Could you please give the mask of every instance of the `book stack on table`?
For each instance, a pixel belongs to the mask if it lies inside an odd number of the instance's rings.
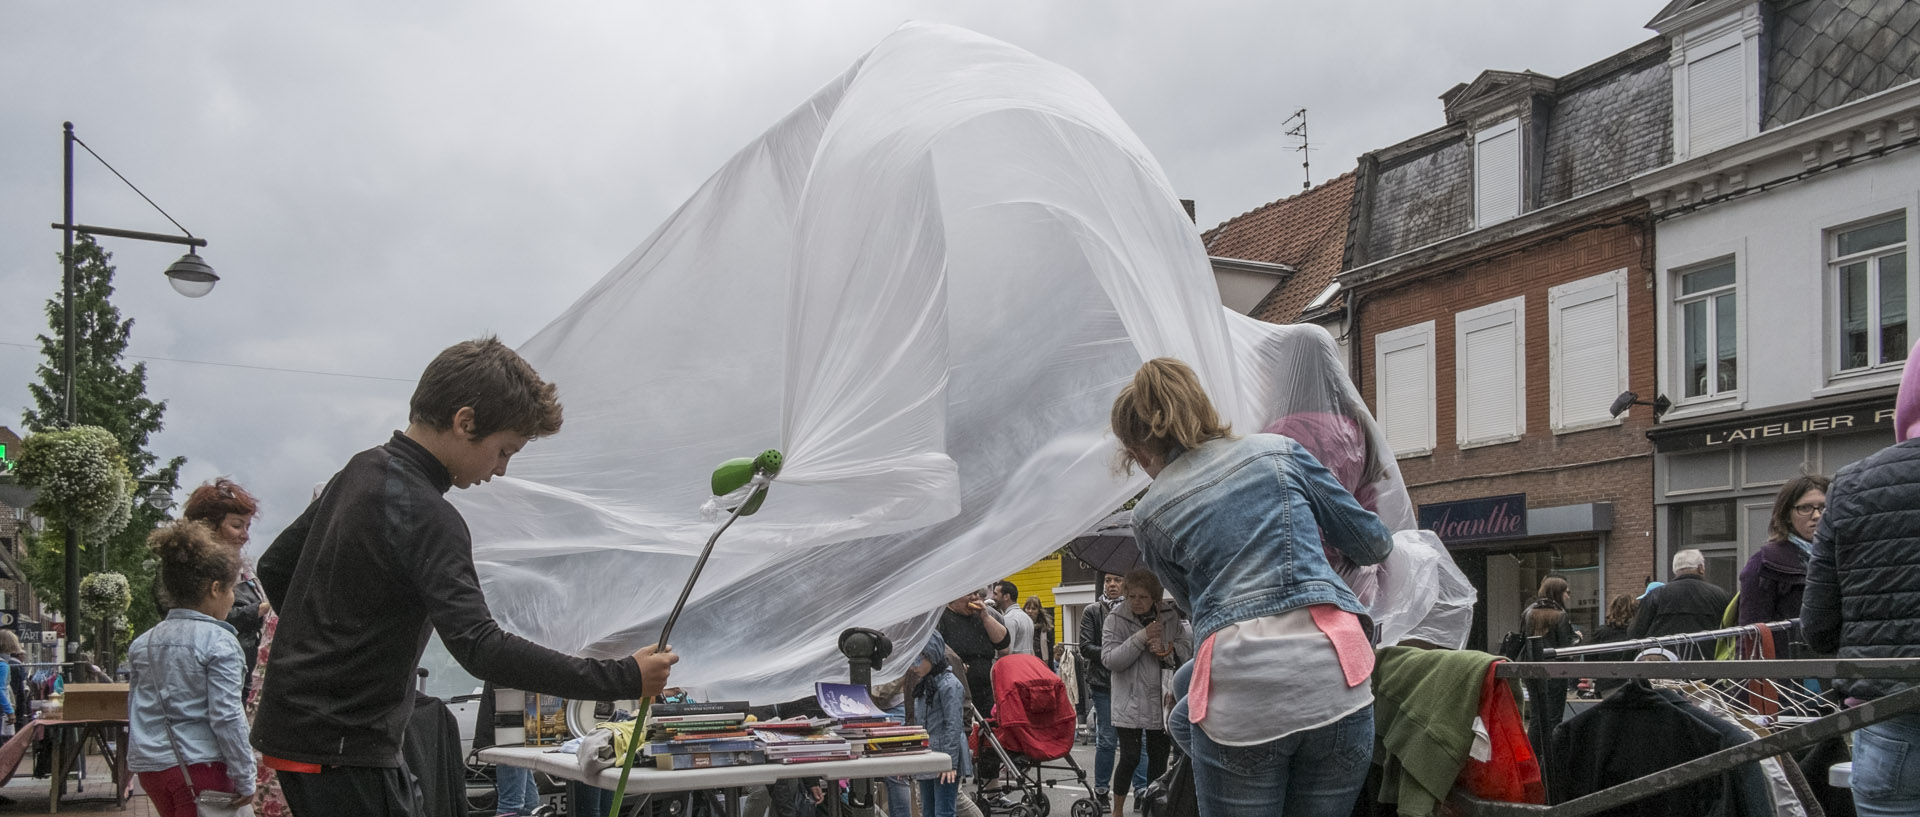
[[[660,770],[712,768],[765,763],[769,760],[764,746],[747,726],[747,712],[749,705],[745,702],[714,702],[710,703],[662,704],[652,706],[645,724],[645,753]]]
[[[928,733],[923,727],[905,725],[900,719],[888,717],[849,720],[841,724],[835,732],[855,745],[858,754],[868,757],[920,753],[929,751]]]
[[[851,759],[860,756],[858,746],[831,730],[837,721],[829,718],[809,719],[796,718],[780,721],[772,721],[753,724],[755,737],[764,745],[768,762],[791,764]]]

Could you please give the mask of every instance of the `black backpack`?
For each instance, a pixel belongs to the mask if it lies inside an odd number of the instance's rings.
[[[1516,631],[1510,631],[1503,637],[1498,650],[1498,654],[1511,661],[1520,661],[1527,647],[1527,638],[1522,634]]]

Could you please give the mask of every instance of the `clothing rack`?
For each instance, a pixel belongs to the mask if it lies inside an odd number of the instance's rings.
[[[1720,680],[1799,678],[1880,678],[1910,681],[1915,685],[1899,692],[1816,718],[1797,726],[1785,726],[1764,737],[1711,753],[1679,765],[1556,805],[1521,804],[1480,800],[1455,789],[1448,803],[1458,814],[1471,817],[1583,817],[1610,810],[1772,757],[1804,749],[1894,717],[1920,711],[1920,658],[1886,658],[1878,659],[1798,659],[1663,661],[1575,661],[1553,660],[1496,663],[1494,677],[1513,679],[1631,679]],[[1540,651],[1544,659],[1565,659],[1597,654],[1701,642],[1756,633],[1760,627],[1773,631],[1796,627],[1797,621],[1784,621],[1684,634]]]
[[[1794,630],[1799,626],[1798,618],[1784,621],[1751,624],[1699,632],[1649,637],[1638,639],[1590,644],[1559,648],[1537,648],[1536,653],[1542,661],[1630,651],[1637,653],[1646,649],[1686,645],[1738,636],[1753,636],[1762,628],[1775,632]]]

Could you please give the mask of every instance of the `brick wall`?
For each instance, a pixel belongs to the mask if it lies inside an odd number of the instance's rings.
[[[1479,255],[1484,259],[1404,273],[1363,296],[1360,307],[1360,389],[1377,413],[1373,340],[1378,334],[1428,320],[1435,320],[1436,449],[1432,455],[1402,459],[1399,464],[1417,504],[1510,493],[1526,493],[1532,508],[1605,501],[1613,503],[1615,522],[1606,558],[1608,593],[1637,589],[1653,569],[1652,447],[1644,435],[1653,422],[1648,407],[1634,407],[1621,425],[1556,436],[1551,429],[1548,288],[1623,268],[1627,277],[1630,388],[1644,396],[1654,395],[1655,327],[1649,269],[1651,238],[1639,223],[1620,223],[1633,209],[1607,213],[1560,227],[1560,238],[1523,237]],[[1525,295],[1526,435],[1518,442],[1460,450],[1455,441],[1454,314],[1519,295]]]

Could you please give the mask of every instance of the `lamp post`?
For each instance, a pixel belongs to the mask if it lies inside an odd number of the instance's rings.
[[[74,301],[76,266],[74,256],[74,236],[75,232],[189,246],[188,252],[164,271],[173,288],[185,297],[196,298],[209,294],[219,278],[194,250],[208,243],[189,232],[76,136],[71,121],[63,124],[64,180],[63,220],[51,226],[64,234],[64,279],[62,296],[64,317],[63,406],[63,424],[69,428],[77,422],[77,410],[75,397],[77,336]],[[74,144],[84,148],[185,234],[181,236],[76,224],[74,220]],[[63,609],[67,624],[68,651],[78,631],[79,568],[77,530],[70,524],[63,524],[65,539],[65,579]]]

